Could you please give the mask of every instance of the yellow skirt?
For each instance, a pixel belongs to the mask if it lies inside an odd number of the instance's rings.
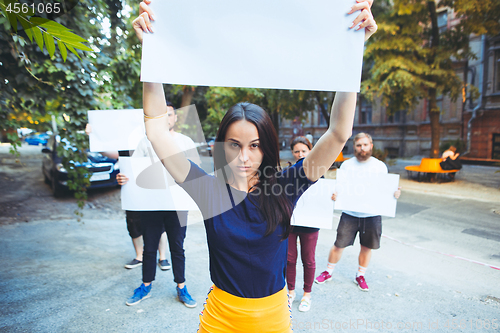
[[[214,285],[209,292],[203,309],[200,315],[199,333],[246,332],[274,332],[279,333],[292,332],[291,323],[291,311],[288,305],[288,300],[286,288],[272,295],[261,298],[243,298],[232,295],[220,289]]]

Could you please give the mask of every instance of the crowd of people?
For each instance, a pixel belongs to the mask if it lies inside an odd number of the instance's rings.
[[[146,137],[131,156],[149,156],[160,161],[172,179],[192,197],[203,215],[209,253],[209,268],[212,284],[200,314],[199,332],[290,332],[292,308],[296,294],[295,288],[298,242],[304,271],[303,291],[298,310],[305,312],[311,309],[313,281],[320,284],[332,279],[333,270],[346,246],[352,245],[358,233],[361,245],[358,272],[354,281],[362,291],[369,291],[364,276],[373,250],[380,247],[381,217],[357,212],[343,211],[337,231],[337,238],[330,252],[326,270],[315,278],[315,253],[319,228],[291,226],[291,218],[295,205],[305,191],[322,177],[333,163],[351,136],[357,97],[355,92],[337,92],[332,106],[329,127],[313,147],[311,137],[296,137],[290,145],[295,161],[291,166],[284,168],[280,166],[278,137],[268,113],[260,106],[246,102],[237,104],[228,109],[220,123],[213,152],[215,174],[211,175],[199,167],[199,160],[184,153],[193,147],[192,140],[173,130],[176,120],[175,109],[165,98],[162,84],[143,82],[143,106]],[[130,268],[142,266],[142,283],[125,303],[132,306],[149,297],[156,272],[157,263],[163,269],[170,269],[165,253],[165,238],[168,238],[173,273],[179,299],[186,307],[196,307],[197,303],[188,292],[184,275],[185,261],[183,244],[187,226],[187,212],[171,210],[127,212],[127,225],[137,256],[125,267]],[[344,163],[341,169],[354,169],[360,172],[388,173],[385,164],[371,156],[373,145],[370,135],[360,132],[354,138],[355,157]],[[370,9],[373,0],[359,0],[348,13],[360,12],[350,28],[365,29],[365,41],[378,29]],[[146,0],[140,3],[140,15],[132,22],[137,36],[142,41],[143,33],[152,33],[153,13],[149,5],[152,0]],[[117,181],[123,186],[129,181],[128,175],[120,174]],[[337,193],[332,193],[332,200],[337,200]],[[394,194],[397,199],[400,193],[399,188]],[[157,248],[161,253],[157,262]]]

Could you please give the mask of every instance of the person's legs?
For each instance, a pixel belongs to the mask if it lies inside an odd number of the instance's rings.
[[[189,294],[185,285],[185,260],[183,244],[186,235],[188,212],[186,211],[168,211],[164,216],[164,227],[167,235],[171,256],[172,265],[174,277],[174,280],[177,284],[177,291],[179,300],[186,306],[192,308],[197,305],[196,301]]]
[[[358,259],[359,267],[354,281],[362,291],[369,291],[364,275],[371,259],[372,253],[372,249],[378,249],[380,246],[380,242],[382,231],[381,220],[381,216],[375,216],[362,219],[362,227],[360,231],[360,241],[361,247]]]
[[[304,273],[304,288],[303,286],[304,293],[302,297],[301,302],[298,309],[302,312],[309,311],[311,306],[311,290],[315,275],[315,252],[319,231],[317,231],[310,233],[300,233],[301,257],[303,265]]]
[[[326,270],[321,273],[315,280],[316,283],[323,283],[332,279],[333,270],[340,259],[345,248],[349,246],[353,245],[357,232],[358,232],[359,218],[343,213],[342,213],[337,230],[337,236],[336,240],[329,253],[328,262]]]
[[[319,231],[309,233],[303,233],[299,234],[301,247],[301,257],[303,265],[304,271],[304,296],[309,296],[311,290],[314,279],[316,265],[315,260],[315,253],[317,241],[318,239]]]
[[[366,269],[368,266],[371,259],[372,253],[372,249],[369,248],[362,245],[361,244],[361,248],[358,260],[359,264],[359,266],[364,267],[366,271]],[[363,275],[365,274],[361,274],[359,275]]]
[[[187,211],[166,211],[164,214],[164,226],[168,240],[169,247],[171,255],[171,259],[173,268],[174,280],[181,289],[185,281],[185,258],[183,245],[186,234]],[[184,224],[184,228],[180,226]]]
[[[334,245],[333,245],[329,253],[328,262],[334,264],[334,265],[338,263],[340,260],[342,255],[345,248],[340,248]]]
[[[360,233],[360,242],[361,248],[358,260],[359,261],[359,265],[366,268],[370,261],[372,254],[372,249],[376,249],[380,248],[380,242],[382,231],[382,225],[381,216],[374,216],[372,217],[363,218],[361,222]]]
[[[140,212],[136,211],[125,211],[126,217],[127,229],[132,240],[136,256],[133,260],[125,265],[125,268],[130,269],[137,267],[142,265],[143,253],[143,245],[142,230],[142,226],[140,218]]]
[[[161,235],[158,248],[159,255],[159,259],[160,261],[168,259],[167,258],[167,237],[166,232],[163,232]]]
[[[144,244],[142,273],[143,277],[142,278],[143,282],[140,287],[134,290],[134,294],[127,300],[126,304],[130,306],[136,304],[149,297],[152,285],[152,281],[155,279],[156,267],[156,255],[160,237],[163,229],[163,226],[160,212],[150,211],[142,211],[140,215],[142,227],[142,231]]]
[[[143,283],[147,286],[155,279],[157,251],[160,239],[163,229],[163,211],[143,211],[141,214],[141,219],[143,227],[144,252],[143,255]]]
[[[136,258],[134,259],[142,261],[143,254],[143,250],[144,244],[142,235],[140,236],[132,239],[133,244],[136,254]]]
[[[287,267],[286,268],[286,278],[289,296],[293,300],[295,296],[295,291],[296,269],[296,264],[298,255],[297,248],[297,239],[298,233],[290,232],[288,239]]]
[[[159,256],[158,265],[162,271],[165,271],[170,269],[171,268],[171,264],[169,262],[167,258],[167,236],[165,230],[161,235],[158,248]]]

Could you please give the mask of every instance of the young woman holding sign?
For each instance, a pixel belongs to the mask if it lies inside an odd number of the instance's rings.
[[[300,238],[300,246],[301,258],[303,266],[304,276],[304,281],[303,288],[304,292],[299,305],[298,310],[302,312],[309,311],[311,306],[311,291],[315,276],[315,270],[316,266],[315,259],[315,254],[316,246],[319,234],[319,228],[315,228],[302,226],[293,226],[290,232],[288,242],[288,250],[287,261],[286,278],[288,289],[290,307],[292,307],[296,296],[295,286],[296,276],[296,267],[298,254],[297,245],[297,238]],[[292,140],[290,147],[294,158],[296,162],[308,156],[312,149],[312,144],[305,136],[298,136]]]
[[[285,285],[285,273],[287,261],[287,240],[293,207],[304,191],[327,171],[351,135],[356,102],[356,93],[337,92],[332,108],[330,126],[306,158],[283,170],[279,166],[279,151],[278,138],[268,114],[259,106],[248,103],[238,103],[229,109],[220,124],[214,149],[215,176],[208,175],[183,155],[168,132],[165,98],[162,84],[144,82],[143,105],[147,136],[165,167],[175,180],[195,201],[203,214],[210,256],[210,272],[213,283],[200,317],[199,332],[291,332],[291,315]],[[371,2],[359,2],[350,11],[362,10],[351,27],[361,22],[359,29],[365,29],[365,40],[376,31],[377,27],[370,10]],[[140,4],[141,15],[133,21],[133,25],[137,35],[142,42],[143,32],[152,32],[153,15],[148,0]]]

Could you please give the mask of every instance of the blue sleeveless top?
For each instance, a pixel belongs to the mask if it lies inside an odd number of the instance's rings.
[[[185,181],[179,185],[192,197],[199,207],[203,215],[209,251],[211,279],[217,287],[235,296],[247,298],[261,298],[274,294],[285,287],[285,273],[287,261],[287,240],[281,240],[284,230],[283,226],[279,225],[272,234],[265,236],[267,224],[258,207],[259,196],[264,194],[258,189],[248,193],[243,191],[236,190],[216,177],[209,175],[195,164],[191,162],[191,168]],[[305,175],[301,160],[294,165],[279,172],[277,178],[279,185],[274,190],[275,195],[279,190],[284,191],[293,208],[298,199],[313,182],[309,181]]]

